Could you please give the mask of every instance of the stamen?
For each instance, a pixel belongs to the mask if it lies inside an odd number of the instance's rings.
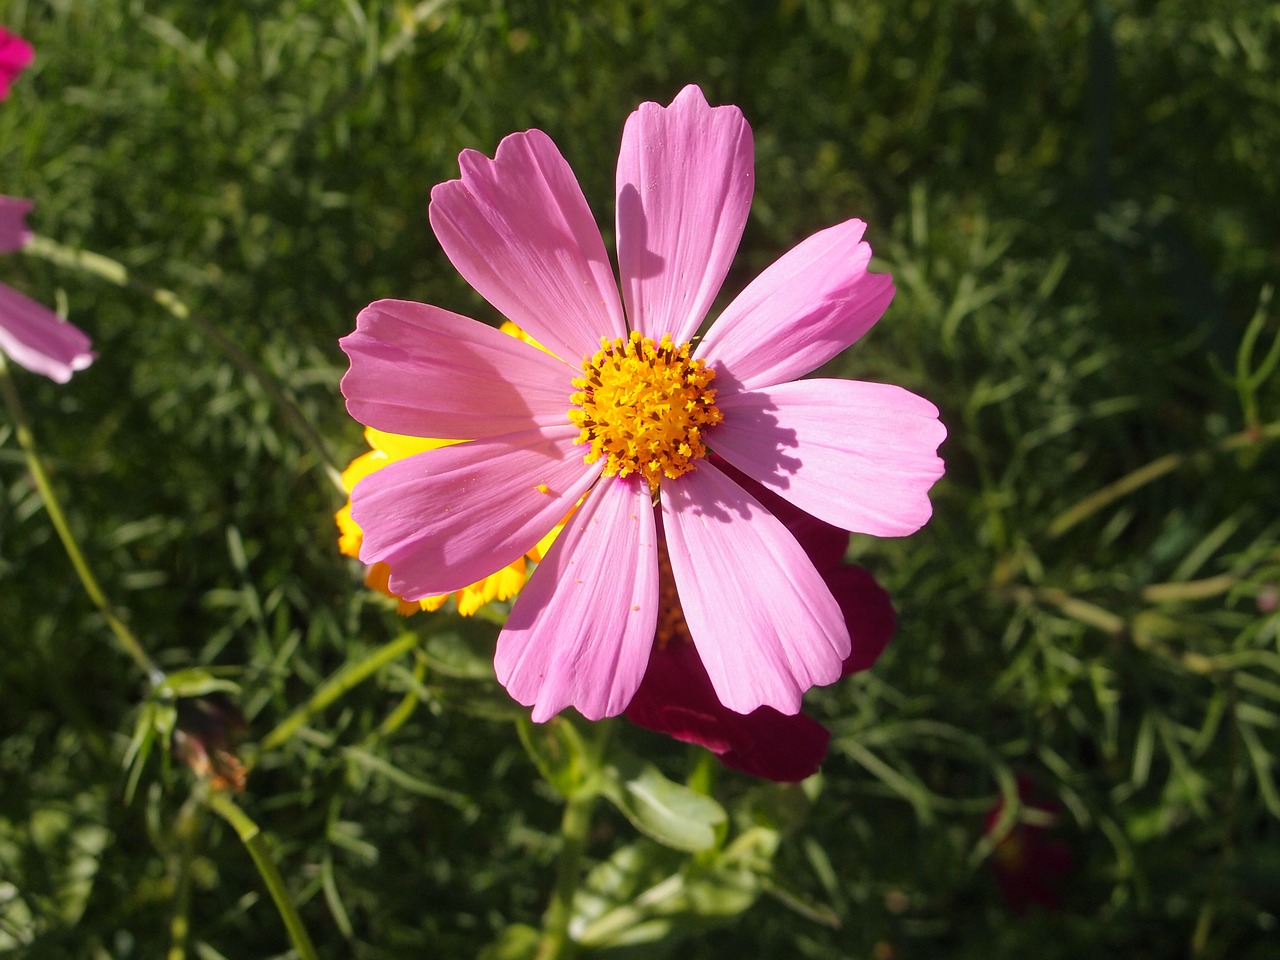
[[[633,331],[628,338],[602,339],[600,351],[582,363],[584,376],[574,379],[569,418],[581,431],[576,443],[592,445],[584,460],[592,464],[604,457],[603,475],[626,477],[638,472],[655,491],[661,478],[675,478],[693,469],[696,461],[707,455],[702,433],[724,419],[715,404],[716,389],[708,387],[716,374],[701,359],[690,359],[688,342],[677,347],[667,334],[658,343]]]

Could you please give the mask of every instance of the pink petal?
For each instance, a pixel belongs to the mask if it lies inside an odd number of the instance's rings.
[[[600,467],[584,464],[581,449],[574,446],[578,428],[566,425],[443,447],[391,463],[360,481],[352,491],[352,517],[365,534],[359,558],[366,563],[385,562],[391,567],[390,590],[408,601],[460,590],[507,565],[525,553],[566,516],[599,475]]]
[[[467,281],[504,315],[554,353],[576,364],[582,357],[598,350],[601,337],[626,336],[614,275],[598,227],[570,167],[545,132],[533,130],[505,137],[492,160],[471,149],[460,154],[461,178],[434,187],[429,212],[432,227],[450,260]]]
[[[350,414],[358,421],[386,432],[439,439],[469,439],[498,436],[536,427],[566,424],[575,369],[530,345],[479,322],[423,303],[392,300],[376,301],[358,315],[356,331],[339,341],[352,363],[341,384]]]
[[[10,85],[31,62],[34,55],[33,47],[26,40],[0,28],[0,100],[7,98]]]
[[[825,757],[830,736],[826,728],[802,713],[787,716],[767,706],[743,715],[726,709],[718,700],[710,680],[691,643],[677,641],[660,648],[654,646],[643,681],[625,712],[628,720],[640,726],[710,750],[727,765],[755,776],[781,782],[799,781],[815,773]]]
[[[603,477],[565,528],[520,595],[498,640],[495,664],[498,678],[518,702],[533,706],[532,720],[543,722],[570,705],[591,720],[620,714],[631,700],[644,675],[656,629],[658,594],[657,534],[655,516],[647,483]]]
[[[91,350],[91,340],[84,332],[71,324],[63,321],[52,311],[0,283],[0,350],[20,366],[60,383],[69,381],[73,373],[89,366],[95,357]]]
[[[8,253],[22,248],[30,239],[32,234],[25,224],[25,217],[34,204],[29,200],[0,195],[0,253]]]
[[[662,486],[663,527],[680,600],[691,636],[721,703],[740,714],[768,705],[787,715],[799,712],[801,695],[810,687],[838,680],[850,643],[841,610],[800,545],[784,526],[748,493],[704,460],[696,470]]]
[[[932,514],[928,491],[944,470],[935,450],[947,434],[932,403],[897,386],[857,381],[816,379],[791,382],[752,392],[719,397],[716,401],[725,418],[707,437],[717,454],[760,483],[812,515],[847,530],[881,536],[902,536],[918,530]]]
[[[842,565],[850,540],[849,532],[819,519],[800,509],[787,500],[756,482],[713,452],[709,457],[710,462],[729,478],[743,488],[782,523],[795,538],[820,574],[826,577],[829,571],[837,569]]]
[[[707,333],[696,353],[716,368],[720,387],[731,381],[738,390],[756,389],[784,382],[809,373],[856,341],[880,318],[895,293],[891,276],[866,272],[872,249],[861,240],[866,224],[856,218],[824,230],[802,241],[758,276],[723,312]]]
[[[617,240],[624,301],[631,327],[655,338],[669,332],[678,344],[694,334],[720,288],[738,246],[750,208],[754,182],[752,134],[739,108],[732,106],[710,108],[698,86],[686,86],[667,109],[653,102],[642,103],[625,124],[617,171]]]

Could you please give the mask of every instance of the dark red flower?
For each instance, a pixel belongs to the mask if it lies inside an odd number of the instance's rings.
[[[729,710],[719,702],[704,667],[688,635],[664,548],[659,546],[661,603],[658,630],[644,679],[624,715],[635,724],[711,750],[727,765],[762,778],[778,781],[797,781],[815,773],[825,756],[830,735],[826,728],[803,713],[788,716],[766,706],[744,715]],[[865,569],[842,562],[850,534],[797,509],[719,461],[716,467],[729,472],[788,527],[814,563],[842,609],[851,635],[851,652],[844,662],[843,677],[872,666],[894,632],[896,618],[888,595]]]
[[[1024,915],[1033,904],[1051,911],[1061,910],[1063,903],[1062,895],[1058,888],[1059,881],[1073,870],[1074,862],[1070,848],[1065,842],[1050,838],[1062,810],[1055,802],[1037,797],[1030,779],[1019,777],[1017,785],[1021,807],[1018,820],[1007,833],[996,842],[990,862],[1003,897],[1011,910],[1019,916]],[[983,831],[992,835],[1004,812],[1004,800],[1002,796],[986,817]]]

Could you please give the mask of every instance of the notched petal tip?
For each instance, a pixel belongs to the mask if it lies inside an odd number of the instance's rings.
[[[616,220],[619,267],[624,301],[632,328],[655,338],[668,332],[677,343],[692,338],[719,290],[741,239],[754,190],[754,149],[750,128],[740,110],[733,106],[709,107],[699,87],[687,86],[667,107],[651,102],[641,104],[625,123],[616,176]]]
[[[708,106],[708,102],[706,97],[700,86],[694,83],[689,83],[682,88],[672,102],[672,106],[682,102],[692,102],[697,103],[703,106]]]
[[[579,357],[595,349],[601,336],[622,336],[626,331],[613,272],[597,225],[574,174],[550,136],[534,129],[504,137],[491,160],[479,151],[466,150],[459,155],[460,178],[434,187],[428,213],[433,231],[454,267],[491,305],[558,356]]]
[[[735,104],[711,105],[702,88],[698,84],[688,83],[680,90],[667,107],[653,104],[664,110],[674,110],[711,115],[717,115],[723,118],[735,117],[740,118],[742,123],[746,123],[742,110]]]
[[[740,393],[718,402],[726,420],[716,428],[716,452],[742,472],[805,511],[847,531],[886,537],[906,536],[918,530],[933,513],[928,493],[944,471],[935,449],[946,435],[932,403],[896,385],[850,380],[800,379],[756,391]]]

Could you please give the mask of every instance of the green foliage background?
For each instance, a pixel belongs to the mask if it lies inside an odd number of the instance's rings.
[[[855,538],[850,552],[890,589],[900,612],[899,634],[874,672],[810,695],[810,710],[835,733],[823,775],[802,789],[756,784],[682,746],[619,723],[610,742],[727,806],[722,845],[765,825],[779,841],[738,901],[727,874],[713,874],[715,895],[646,945],[591,955],[870,957],[1271,957],[1280,907],[1280,798],[1275,781],[1280,703],[1277,381],[1262,361],[1278,332],[1270,285],[1280,276],[1280,16],[1269,1],[959,0],[562,0],[179,2],[175,0],[9,0],[0,21],[37,45],[37,61],[0,107],[0,190],[34,199],[37,233],[120,261],[146,286],[171,290],[214,334],[161,308],[149,295],[28,255],[0,262],[2,280],[62,309],[94,338],[99,360],[65,387],[14,374],[73,529],[108,594],[164,670],[203,667],[238,686],[252,744],[310,698],[325,678],[411,631],[408,649],[259,756],[240,804],[261,826],[322,957],[474,956],[508,931],[491,956],[521,956],[509,931],[538,925],[555,877],[561,802],[529,757],[547,730],[516,735],[517,709],[491,679],[492,623],[442,615],[401,620],[367,592],[335,548],[331,515],[341,502],[318,451],[262,382],[219,345],[218,332],[261,366],[316,428],[339,466],[363,447],[336,387],[345,364],[336,343],[370,299],[421,299],[497,321],[452,270],[425,223],[430,186],[455,176],[461,148],[492,152],[503,134],[537,125],[560,144],[606,232],[611,231],[614,164],[623,121],[640,100],[669,101],[687,81],[744,110],[757,137],[756,203],[726,297],[804,235],[855,215],[900,292],[882,324],[832,367],[846,375],[899,382],[937,402],[950,432],[931,525],[903,542]],[[0,435],[0,944],[28,956],[157,957],[175,943],[174,917],[189,922],[188,954],[203,958],[279,956],[289,943],[244,846],[193,795],[193,777],[151,751],[131,799],[124,760],[147,690],[71,572],[5,419]],[[992,880],[983,817],[1021,775],[1062,810],[1055,834],[1074,850],[1062,912],[1012,916]],[[599,807],[587,843],[588,867],[632,846],[635,830],[614,805]],[[597,869],[606,899],[630,888]]]

